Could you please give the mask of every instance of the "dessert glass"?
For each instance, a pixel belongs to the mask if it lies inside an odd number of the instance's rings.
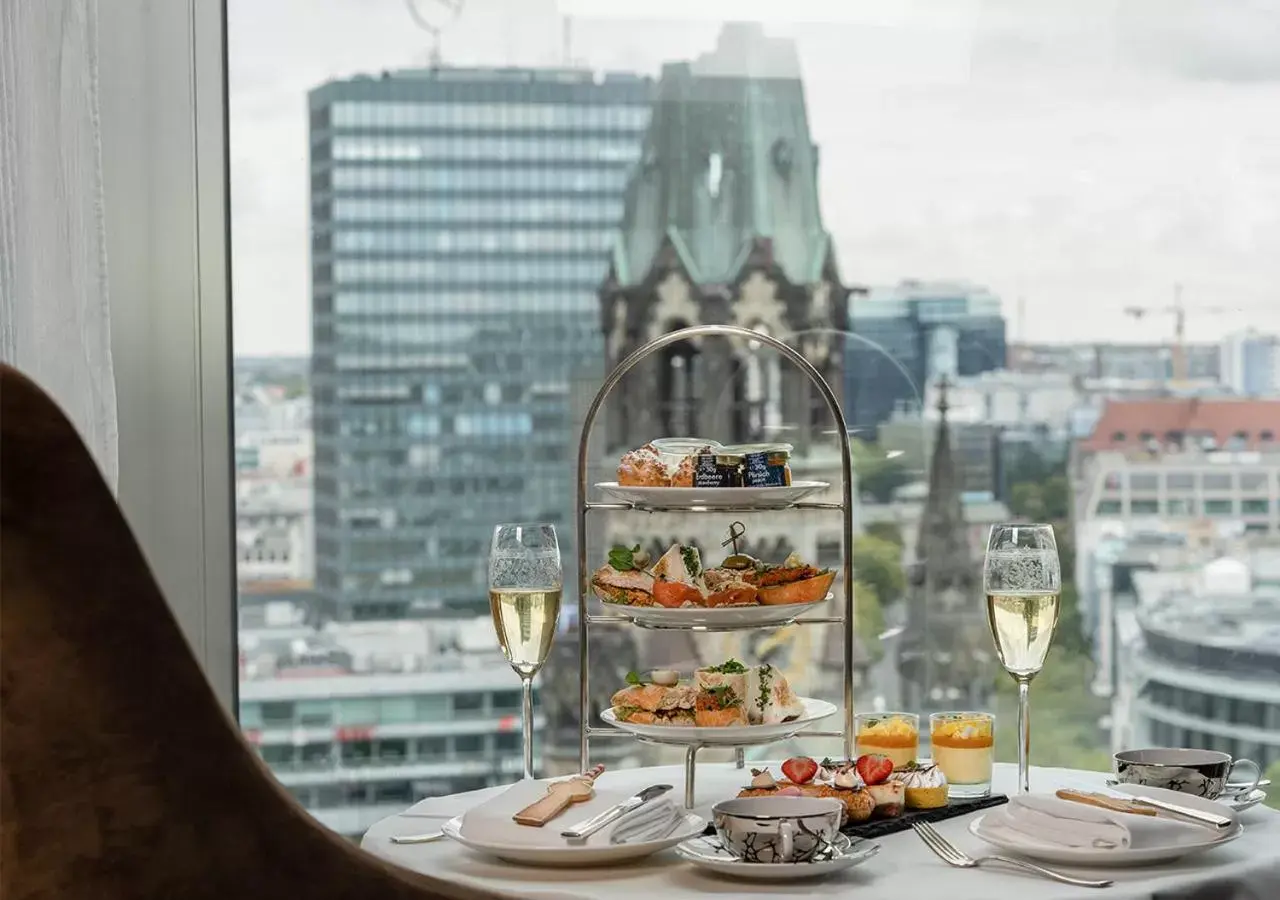
[[[930,715],[930,735],[932,760],[942,771],[949,783],[949,798],[974,798],[990,796],[994,751],[994,716],[988,713],[976,712],[943,712]]]
[[[915,713],[899,712],[864,713],[855,715],[855,755],[878,754],[886,756],[892,761],[895,769],[903,767],[916,760],[919,746],[919,718]]]

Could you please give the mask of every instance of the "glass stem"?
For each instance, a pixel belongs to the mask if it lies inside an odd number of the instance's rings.
[[[1018,690],[1018,794],[1030,793],[1029,778],[1030,725],[1029,710],[1029,690],[1030,680],[1026,678],[1017,678]]]
[[[529,780],[534,778],[533,753],[533,677],[522,675],[522,718],[523,740],[523,778]]]

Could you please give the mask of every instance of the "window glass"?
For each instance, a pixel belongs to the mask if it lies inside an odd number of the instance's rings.
[[[737,660],[777,665],[799,694],[840,704],[851,681],[858,710],[994,711],[996,759],[1016,760],[1017,686],[1001,669],[980,590],[986,539],[997,522],[1051,523],[1064,575],[1051,649],[1032,687],[1032,763],[1048,768],[1105,769],[1114,746],[1220,747],[1271,765],[1280,749],[1280,712],[1257,691],[1280,686],[1280,658],[1259,638],[1276,624],[1280,403],[1275,84],[1261,46],[1280,26],[1264,4],[1214,3],[1212,28],[1196,4],[1160,4],[1159,17],[983,3],[981,16],[960,16],[946,3],[893,4],[894,15],[868,16],[863,4],[827,3],[815,18],[776,3],[763,24],[743,23],[743,4],[702,0],[663,18],[639,0],[611,0],[568,23],[551,2],[420,0],[404,3],[227,0],[232,355],[241,724],[304,803],[358,839],[362,826],[420,798],[512,782],[521,770],[521,683],[498,649],[488,602],[488,547],[499,522],[552,522],[565,576],[555,638],[535,686],[536,772],[573,770],[579,749],[578,627],[602,606],[577,591],[620,545],[659,556],[675,543],[695,545],[709,568],[734,550],[728,527],[742,522],[737,550],[772,566],[793,558],[836,573],[821,619],[838,616],[851,592],[859,644],[847,674],[837,626],[683,635],[591,622],[588,719],[595,724],[630,670]],[[591,508],[578,547],[577,477],[603,502],[624,455],[657,439],[691,436],[728,445],[789,444],[792,481],[830,482],[811,508],[707,514]],[[830,394],[764,341],[686,334],[628,370],[596,408],[598,390],[639,347],[689,325],[734,325],[781,340],[813,365]],[[619,771],[668,761],[671,747],[593,739],[591,758]],[[856,510],[832,511],[844,470],[839,417],[847,431]],[[694,463],[672,455],[645,478],[685,482]],[[785,751],[839,756],[838,741],[809,737]],[[582,474],[577,470],[584,423],[595,408]],[[758,767],[777,747],[745,750]]]

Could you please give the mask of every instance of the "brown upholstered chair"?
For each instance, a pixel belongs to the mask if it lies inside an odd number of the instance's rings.
[[[484,896],[386,864],[321,827],[278,786],[215,699],[103,478],[70,423],[45,393],[13,369],[0,366],[0,892],[4,900],[51,898],[106,900],[270,900],[352,898],[395,900]]]

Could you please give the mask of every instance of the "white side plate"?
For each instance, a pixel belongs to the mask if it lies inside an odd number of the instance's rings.
[[[565,842],[561,845],[539,847],[503,845],[476,839],[462,834],[462,817],[456,817],[446,822],[441,828],[445,836],[471,849],[510,862],[543,867],[587,867],[607,865],[642,858],[678,844],[702,833],[707,822],[697,815],[686,814],[682,822],[666,837],[651,841],[611,845],[594,846]]]
[[[1068,865],[1099,868],[1138,866],[1176,860],[1211,849],[1240,838],[1244,827],[1237,821],[1233,827],[1220,834],[1208,828],[1198,828],[1201,838],[1193,842],[1107,850],[1090,848],[1051,847],[1008,837],[984,828],[983,824],[990,813],[986,813],[969,823],[969,831],[991,845],[1037,860]],[[1230,809],[1217,802],[1176,792],[1133,785],[1119,785],[1114,790],[1137,797],[1147,796],[1222,815],[1231,815]]]
[[[673,628],[699,626],[720,629],[747,628],[785,625],[812,609],[831,599],[833,594],[828,594],[824,599],[808,603],[721,607],[685,607],[677,608],[632,606],[605,602],[604,609],[625,616],[638,624],[659,628]]]
[[[611,708],[604,710],[600,717],[609,725],[648,739],[675,744],[700,744],[710,746],[745,746],[768,743],[788,738],[836,712],[836,707],[829,702],[803,697],[799,700],[805,705],[805,712],[797,719],[777,724],[724,727],[710,727],[643,725],[618,721]]]
[[[710,509],[719,508],[784,508],[814,493],[830,487],[830,483],[815,481],[795,481],[789,486],[773,487],[714,488],[633,487],[620,485],[616,482],[601,482],[594,486],[619,500],[643,507],[683,509],[698,507]]]

